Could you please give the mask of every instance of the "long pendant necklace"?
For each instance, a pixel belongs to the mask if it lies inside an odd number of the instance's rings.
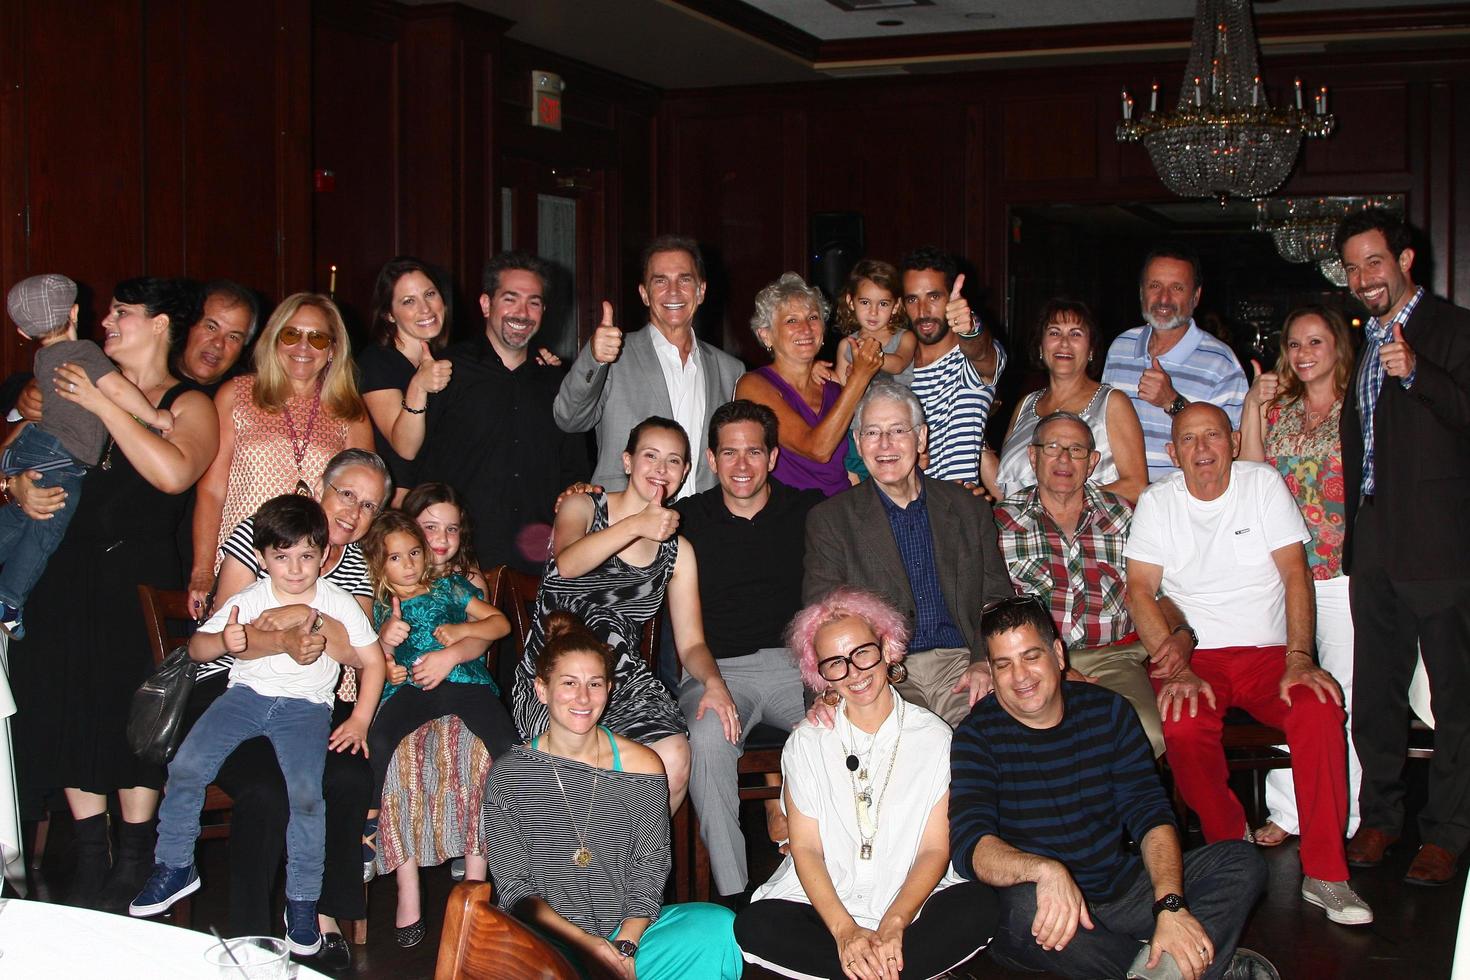
[[[299,478],[294,491],[297,495],[309,497],[313,496],[310,486],[304,477],[303,464],[319,413],[323,380],[318,377],[304,437],[298,437],[291,415],[289,403],[283,406],[282,412],[287,429],[293,455]]]
[[[899,700],[897,723],[898,729],[888,763],[883,783],[875,803],[870,782],[867,786],[859,786],[859,776],[849,764],[849,771],[854,793],[855,814],[860,838],[859,859],[871,861],[873,853],[873,842],[876,836],[881,808],[891,777],[901,743],[906,702]],[[876,744],[877,732],[873,740]]]
[[[592,852],[587,846],[583,831],[589,832],[600,772],[600,767],[594,766],[595,771],[584,828],[578,827],[556,763],[552,761],[552,770],[567,809],[568,817],[578,841],[579,847],[572,853],[571,862],[579,868],[586,868],[591,865],[593,858]],[[596,751],[600,753],[600,742]]]
[[[845,765],[850,773],[855,773],[858,780],[864,782],[868,782],[868,769],[867,764],[868,758],[876,742],[876,732],[871,738],[866,749],[858,752],[857,745],[857,733],[849,721],[848,725],[850,734],[852,738],[852,749],[848,750],[844,744],[844,748],[847,752],[845,759]]]

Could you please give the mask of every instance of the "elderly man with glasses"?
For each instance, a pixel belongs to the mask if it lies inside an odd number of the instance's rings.
[[[995,506],[1000,548],[1012,581],[1020,592],[1039,596],[1046,604],[1066,649],[1070,679],[1094,681],[1123,696],[1133,705],[1156,757],[1164,754],[1163,726],[1144,664],[1149,658],[1127,611],[1124,551],[1133,511],[1127,501],[1089,481],[1100,459],[1091,428],[1080,415],[1059,410],[1038,421],[1028,453],[1038,484],[1012,494]],[[1172,605],[1165,600],[1172,633],[1159,645],[1156,669],[1172,674],[1193,647],[1192,633]]]
[[[907,387],[880,378],[872,383],[855,413],[853,431],[871,479],[816,506],[808,516],[803,597],[807,604],[843,583],[871,590],[888,599],[907,619],[911,628],[906,679],[896,686],[906,700],[923,705],[954,726],[991,690],[990,672],[977,633],[983,604],[1014,593],[997,547],[994,519],[989,504],[960,485],[923,476],[918,464],[929,437],[921,403]]]

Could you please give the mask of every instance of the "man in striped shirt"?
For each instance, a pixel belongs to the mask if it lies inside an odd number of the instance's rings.
[[[997,381],[1006,364],[1006,352],[987,327],[975,316],[961,292],[965,276],[958,274],[954,258],[936,248],[922,247],[907,255],[902,262],[903,303],[918,342],[915,350],[912,389],[922,405],[929,432],[927,478],[974,483],[979,480],[979,459]]]
[[[980,627],[995,682],[994,696],[982,700],[954,733],[949,809],[952,864],[957,874],[998,888],[1002,921],[989,953],[1005,967],[1077,977],[1276,977],[1265,958],[1236,946],[1248,914],[1263,891],[1267,872],[1261,856],[1245,841],[1223,841],[1182,855],[1170,806],[1154,768],[1149,745],[1127,701],[1102,687],[1063,680],[1064,652],[1049,612],[1035,596],[1018,596],[987,606]],[[1137,842],[1137,853],[1125,847],[1125,841]]]
[[[1192,401],[1209,401],[1225,410],[1233,427],[1238,427],[1248,385],[1235,355],[1227,345],[1200,329],[1191,317],[1200,299],[1202,284],[1199,261],[1191,249],[1177,245],[1162,245],[1152,250],[1145,259],[1140,279],[1140,300],[1146,324],[1126,331],[1114,340],[1107,354],[1102,380],[1130,395],[1144,432],[1150,481],[1157,481],[1175,469],[1164,447],[1169,440],[1171,418]]]

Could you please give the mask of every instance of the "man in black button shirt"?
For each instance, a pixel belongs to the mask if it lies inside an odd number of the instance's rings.
[[[484,335],[452,345],[444,354],[453,364],[452,382],[429,400],[425,442],[419,453],[421,481],[441,481],[455,487],[465,499],[475,527],[474,549],[485,568],[504,563],[539,575],[547,554],[554,503],[561,489],[588,476],[589,465],[583,436],[563,433],[553,422],[551,407],[565,371],[528,357],[529,345],[541,325],[547,268],[542,260],[521,250],[499,254],[485,265],[480,306],[485,319]]]
[[[728,897],[747,890],[746,842],[740,830],[737,767],[746,736],[761,722],[788,731],[804,716],[801,678],[783,641],[784,628],[800,608],[807,512],[824,499],[820,491],[791,489],[768,476],[777,459],[777,420],[771,409],[747,400],[735,400],[716,409],[709,424],[707,458],[720,484],[674,504],[681,517],[680,532],[693,545],[699,566],[699,588],[706,639],[743,722],[739,744],[728,742],[716,712],[694,717],[704,690],[701,683],[686,677],[678,693],[687,720],[692,760],[689,793],[699,815],[717,892]],[[767,815],[774,837],[786,837],[778,829],[783,818],[775,800],[767,802]]]

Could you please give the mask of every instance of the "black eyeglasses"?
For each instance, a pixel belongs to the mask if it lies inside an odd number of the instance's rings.
[[[817,663],[818,672],[822,678],[830,682],[838,681],[848,676],[852,669],[863,671],[871,669],[883,659],[882,651],[878,643],[867,643],[855,648],[848,655],[825,658]]]
[[[1018,594],[985,604],[981,610],[982,618],[998,610],[1010,608],[1022,608],[1028,606],[1033,606],[1050,616],[1050,610],[1041,597],[1033,594]]]

